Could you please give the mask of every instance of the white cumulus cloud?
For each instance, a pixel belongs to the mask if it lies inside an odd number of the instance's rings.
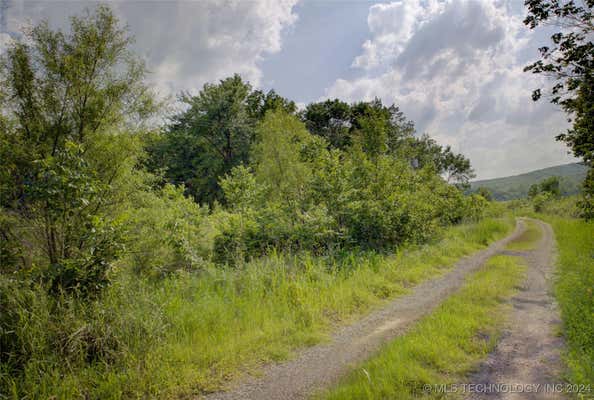
[[[174,94],[181,90],[199,90],[203,84],[237,73],[257,86],[263,76],[258,63],[267,55],[280,51],[282,47],[282,32],[298,19],[293,9],[298,0],[252,0],[148,1],[120,0],[107,3],[130,29],[136,40],[135,48],[147,61],[147,65],[152,73],[149,79],[161,94]],[[92,8],[101,3],[93,1],[63,1],[29,2],[21,0],[0,0],[9,4],[8,17],[14,27],[29,20],[33,23],[46,18],[52,26],[65,28],[68,24],[68,16],[82,13],[85,8]]]
[[[469,156],[481,178],[514,173],[559,163],[572,161],[561,144],[555,142],[553,137],[567,127],[563,114],[545,101],[534,103],[530,97],[532,90],[542,84],[542,79],[523,72],[527,52],[536,52],[535,36],[522,25],[522,15],[512,11],[511,5],[504,1],[453,0],[449,1],[408,0],[370,6],[368,20],[370,39],[363,44],[361,54],[354,59],[353,66],[363,71],[360,77],[352,79],[338,79],[326,92],[326,97],[337,97],[352,101],[380,97],[385,103],[397,103],[422,131],[426,131],[440,141]]]
[[[237,72],[257,86],[260,82],[262,74],[258,64],[265,56],[282,50],[282,32],[296,21],[297,17],[293,10],[297,0],[220,1],[212,0],[203,0],[195,2],[161,2],[142,7],[141,13],[136,2],[125,2],[117,3],[117,11],[130,26],[136,37],[138,48],[144,51],[154,74],[152,78],[162,92],[174,92],[184,89],[198,89],[205,83],[226,77]]]

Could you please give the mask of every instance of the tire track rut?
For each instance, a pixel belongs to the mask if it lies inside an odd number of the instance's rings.
[[[293,360],[266,366],[261,377],[248,377],[233,385],[227,391],[208,394],[204,398],[210,400],[254,399],[281,400],[305,399],[315,391],[333,384],[352,366],[368,358],[378,349],[381,344],[401,334],[419,319],[432,311],[446,298],[463,284],[466,276],[478,269],[492,256],[503,251],[506,245],[521,235],[525,229],[525,224],[518,219],[514,232],[507,237],[492,244],[487,248],[464,258],[457,262],[452,270],[436,278],[428,280],[414,287],[410,293],[397,298],[381,309],[371,313],[354,324],[342,328],[334,334],[329,342],[320,344],[301,350]]]
[[[551,290],[551,280],[553,272],[554,244],[554,236],[551,226],[539,220],[532,220],[540,226],[542,233],[539,243],[534,250],[508,253],[523,257],[527,264],[527,276],[518,294],[511,299],[513,310],[509,324],[495,350],[481,366],[478,372],[472,376],[470,381],[474,384],[484,385],[481,393],[476,393],[466,396],[469,400],[496,399],[564,399],[564,395],[550,387],[546,390],[546,385],[563,383],[560,377],[562,369],[561,350],[563,346],[563,339],[556,333],[560,323],[560,317]],[[506,393],[485,388],[496,388],[498,384],[505,388],[515,387],[514,391],[530,389],[536,392]]]

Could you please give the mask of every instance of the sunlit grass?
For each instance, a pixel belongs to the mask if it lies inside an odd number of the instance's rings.
[[[404,293],[416,284],[449,270],[457,260],[508,234],[514,225],[512,220],[487,219],[475,224],[447,228],[440,241],[422,246],[405,246],[392,255],[372,253],[352,253],[335,258],[309,256],[305,254],[290,256],[275,254],[237,269],[210,268],[199,274],[180,274],[154,283],[123,273],[98,301],[88,304],[60,305],[59,315],[67,316],[59,321],[52,320],[50,308],[41,301],[32,312],[24,316],[25,334],[50,344],[49,335],[64,335],[66,343],[83,346],[93,339],[113,353],[113,361],[90,363],[76,358],[76,351],[68,362],[60,359],[54,349],[41,346],[39,353],[29,362],[23,376],[17,377],[0,372],[3,387],[10,387],[16,399],[26,394],[31,398],[142,398],[191,396],[221,389],[229,381],[244,373],[257,373],[262,363],[289,358],[295,349],[322,341],[338,325],[346,323],[388,300]]]
[[[558,246],[558,252],[555,291],[560,308],[563,325],[563,332],[567,345],[565,360],[568,367],[568,381],[575,384],[591,385],[591,391],[585,398],[594,398],[594,223],[576,219],[541,216],[553,226]]]
[[[516,251],[523,251],[532,250],[536,248],[541,237],[542,233],[541,229],[537,222],[533,221],[534,220],[525,219],[524,222],[526,225],[526,229],[518,238],[511,242],[506,246],[506,249]]]
[[[489,260],[483,269],[469,277],[461,290],[449,298],[432,313],[423,319],[408,333],[394,340],[382,348],[378,355],[359,366],[336,387],[316,397],[327,399],[393,399],[397,400],[419,398],[444,398],[444,394],[438,392],[437,386],[428,386],[435,390],[427,390],[427,385],[460,383],[494,347],[506,314],[506,307],[504,303],[513,293],[515,288],[523,277],[525,268],[521,266],[519,258],[507,256],[496,256]]]

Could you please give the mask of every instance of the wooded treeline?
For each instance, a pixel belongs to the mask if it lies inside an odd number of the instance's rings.
[[[95,292],[107,283],[111,264],[126,257],[134,269],[166,271],[197,268],[204,262],[235,265],[239,261],[262,255],[273,248],[292,251],[307,250],[317,253],[348,248],[387,249],[407,241],[425,242],[439,227],[479,215],[482,204],[481,198],[464,196],[461,190],[473,175],[469,160],[425,136],[417,136],[413,125],[395,105],[386,106],[379,100],[349,104],[335,99],[311,104],[298,112],[295,103],[271,91],[255,90],[238,75],[204,86],[197,95],[180,94],[185,111],[166,117],[169,122],[158,128],[148,122],[164,117],[146,83],[146,68],[129,49],[131,39],[108,8],[102,6],[88,16],[72,18],[71,32],[52,31],[45,22],[32,30],[27,41],[16,42],[2,59],[1,199],[2,272],[45,282],[52,291]]]
[[[52,30],[46,22],[38,25],[5,52],[0,64],[0,260],[0,386],[3,394],[14,390],[35,393],[39,382],[62,370],[58,360],[65,360],[71,371],[119,362],[134,353],[128,348],[138,335],[149,338],[160,333],[145,325],[161,320],[116,323],[93,310],[119,304],[123,296],[143,296],[124,275],[157,282],[183,270],[198,276],[210,268],[240,268],[249,260],[274,251],[340,257],[352,251],[388,251],[403,243],[421,243],[433,238],[442,227],[480,216],[486,202],[480,195],[465,196],[462,190],[473,175],[469,160],[423,135],[418,137],[413,125],[395,105],[386,106],[379,100],[349,104],[336,99],[310,104],[303,110],[273,91],[263,93],[237,75],[204,86],[197,94],[183,93],[178,97],[184,111],[167,116],[146,83],[147,68],[130,49],[131,38],[108,7],[100,7],[86,15],[71,18],[70,31]],[[101,299],[108,286],[117,281],[119,286],[105,299]]]

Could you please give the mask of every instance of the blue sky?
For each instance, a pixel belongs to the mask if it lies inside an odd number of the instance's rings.
[[[295,101],[305,103],[321,97],[326,89],[339,77],[355,77],[359,73],[350,66],[361,50],[361,45],[370,35],[367,23],[367,16],[371,5],[377,3],[370,1],[315,1],[309,0],[296,4],[294,11],[298,16],[297,22],[283,33],[283,47],[281,51],[266,58],[261,64],[265,79],[262,84],[267,88],[273,88],[282,93],[289,93]]]
[[[530,100],[531,90],[545,83],[542,78],[522,72],[524,65],[537,57],[537,47],[547,42],[548,31],[531,32],[522,25],[524,9],[521,0],[398,0],[394,1],[284,0],[211,0],[183,1],[131,0],[108,2],[136,38],[135,49],[145,59],[152,72],[149,79],[157,92],[164,96],[173,96],[181,90],[198,91],[204,83],[216,81],[237,72],[257,87],[274,90],[300,104],[335,97],[348,101],[368,100],[378,96],[387,104],[396,103],[419,129],[469,156],[479,178],[502,176],[573,161],[563,145],[554,141],[554,136],[567,128],[566,116],[545,101],[535,103]],[[79,12],[98,3],[90,1],[40,1],[0,0],[0,53],[21,28],[45,18],[55,27],[66,27],[68,15]]]

